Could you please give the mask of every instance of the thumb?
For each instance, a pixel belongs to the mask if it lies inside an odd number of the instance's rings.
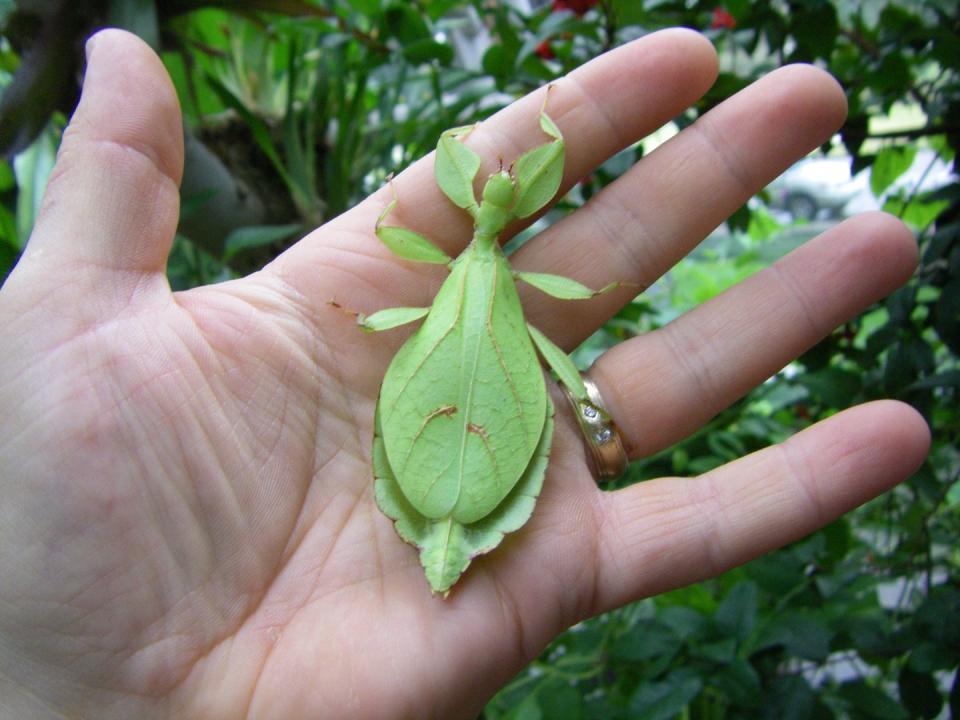
[[[81,99],[65,133],[33,233],[15,274],[30,275],[33,282],[63,284],[65,280],[88,300],[97,295],[94,307],[129,302],[131,293],[143,287],[144,275],[162,275],[178,221],[179,207],[178,186],[183,166],[183,133],[179,106],[173,86],[159,58],[136,36],[115,29],[97,33],[87,44],[88,63]]]

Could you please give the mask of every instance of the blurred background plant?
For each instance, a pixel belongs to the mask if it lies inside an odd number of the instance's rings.
[[[934,430],[934,446],[928,461],[906,484],[804,540],[710,581],[640,602],[572,628],[488,704],[483,717],[519,720],[594,718],[960,718],[960,458],[958,454],[960,366],[960,191],[953,156],[960,142],[960,4],[955,0],[725,0],[420,0],[0,0],[0,273],[7,275],[29,234],[67,117],[77,99],[85,38],[97,27],[116,24],[138,33],[160,51],[180,95],[187,138],[181,221],[168,273],[177,289],[239,276],[260,267],[318,224],[353,205],[393,173],[432,149],[442,129],[475,121],[612,47],[665,26],[684,25],[706,32],[721,53],[721,76],[706,97],[664,129],[616,156],[581,182],[541,224],[579,206],[659,143],[765,72],[791,61],[813,61],[833,73],[846,88],[851,116],[830,144],[792,169],[718,228],[693,254],[590,338],[575,354],[582,367],[613,343],[656,328],[768,264],[847,214],[879,206],[904,218],[915,230],[923,261],[909,285],[838,331],[678,445],[632,465],[622,485],[661,475],[693,475],[776,441],[853,403],[880,397],[900,398],[920,409]]]

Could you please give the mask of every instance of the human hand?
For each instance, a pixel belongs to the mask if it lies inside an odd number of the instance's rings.
[[[444,270],[398,261],[374,237],[374,222],[390,197],[386,189],[311,234],[262,271],[245,279],[173,294],[163,272],[177,222],[182,133],[176,97],[157,57],[131,35],[111,30],[96,37],[81,103],[66,135],[37,226],[20,263],[0,293],[0,494],[0,706],[10,717],[473,717],[489,697],[563,629],[583,618],[724,571],[821,526],[904,478],[920,463],[928,444],[926,425],[907,405],[884,401],[846,411],[772,447],[694,479],[665,478],[607,494],[595,488],[580,436],[562,401],[545,487],[530,523],[472,566],[446,601],[431,596],[416,556],[374,505],[369,461],[374,404],[385,368],[407,332],[365,335],[328,300],[362,311],[430,303]],[[687,435],[840,324],[907,280],[917,259],[914,239],[898,220],[877,214],[851,219],[665,328],[607,351],[591,372],[634,457],[650,455]],[[828,76],[807,66],[778,70],[702,117],[575,213],[527,244],[514,260],[520,268],[568,275],[597,288],[614,279],[650,284],[768,181],[835,132],[846,112],[842,92]],[[548,110],[567,138],[566,188],[609,156],[672,118],[707,90],[717,72],[710,43],[687,31],[668,31],[616,49],[554,84]],[[427,234],[454,255],[470,237],[470,221],[436,189],[429,157],[398,176],[395,222]],[[627,289],[580,304],[564,304],[533,292],[523,298],[531,321],[569,350],[630,299]],[[468,141],[486,160],[480,176],[542,140],[536,122],[543,88],[485,122]]]

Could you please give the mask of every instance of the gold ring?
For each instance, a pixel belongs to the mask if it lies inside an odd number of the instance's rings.
[[[598,482],[615,479],[624,473],[629,462],[620,434],[614,421],[606,409],[596,384],[587,375],[582,376],[588,399],[580,400],[574,397],[565,386],[561,385],[573,409],[575,416],[583,434],[591,458],[595,477]]]

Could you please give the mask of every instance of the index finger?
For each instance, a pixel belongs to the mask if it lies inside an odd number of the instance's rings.
[[[689,30],[675,29],[657,32],[606,53],[553,83],[547,110],[561,128],[567,141],[562,192],[612,155],[666,123],[703,95],[717,75],[717,59],[712,44],[702,36]],[[429,302],[436,287],[384,249],[373,234],[374,221],[391,197],[386,187],[350,211],[323,226],[282,255],[269,270],[281,274],[303,297],[325,303],[332,290],[349,303],[359,274],[374,284],[377,297],[370,298],[370,286],[364,288],[364,302],[421,305]],[[432,153],[417,162],[393,180],[400,200],[390,221],[424,234],[455,257],[471,238],[471,217],[448,201],[434,182]],[[483,159],[478,179],[496,170],[500,158],[508,162],[545,139],[537,121],[547,87],[542,87],[502,110],[477,127],[466,141]],[[322,279],[318,278],[317,266],[332,270]]]

